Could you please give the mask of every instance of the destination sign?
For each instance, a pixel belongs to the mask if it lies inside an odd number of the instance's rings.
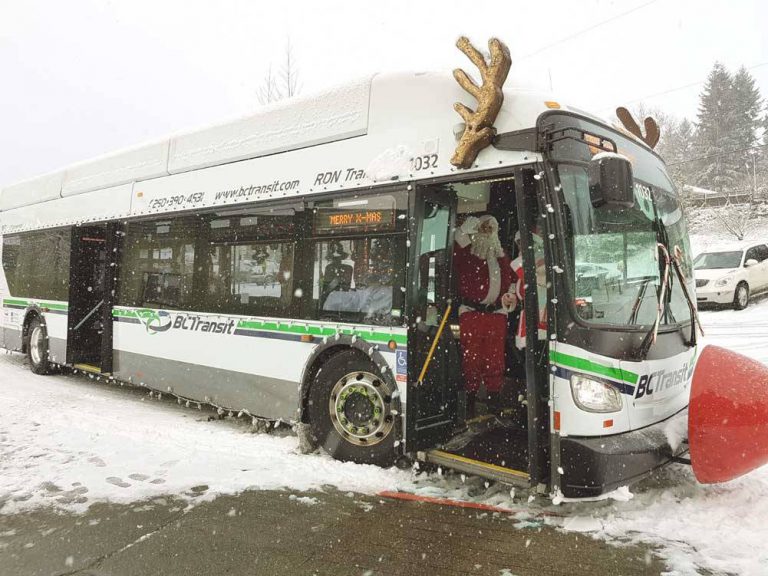
[[[394,230],[395,225],[395,211],[390,209],[372,209],[348,210],[329,207],[318,207],[315,216],[314,228],[316,234],[345,232],[349,231],[362,232]]]

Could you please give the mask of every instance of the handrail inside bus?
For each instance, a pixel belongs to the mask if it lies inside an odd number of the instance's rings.
[[[73,328],[73,332],[79,329],[104,303],[103,299]]]
[[[441,336],[450,313],[452,306],[450,301],[447,306],[428,354],[423,366],[418,380],[418,384],[422,383],[427,371],[438,342]]]

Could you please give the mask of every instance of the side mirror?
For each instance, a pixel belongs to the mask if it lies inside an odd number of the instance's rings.
[[[634,185],[631,162],[625,157],[616,153],[604,152],[596,155],[591,159],[588,169],[589,186],[591,203],[596,208],[605,205],[609,207],[632,208],[635,202]]]
[[[751,258],[747,260],[746,261],[744,265],[746,267],[750,267],[758,264],[759,262],[755,259]]]

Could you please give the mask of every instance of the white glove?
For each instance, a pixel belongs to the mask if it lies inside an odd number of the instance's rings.
[[[460,227],[456,229],[455,237],[455,241],[461,248],[465,248],[471,244],[471,240],[470,235],[478,232],[480,222],[478,218],[473,216],[468,216]]]
[[[472,216],[468,216],[461,225],[459,229],[465,234],[473,234],[477,233],[479,228],[480,222],[479,218]]]

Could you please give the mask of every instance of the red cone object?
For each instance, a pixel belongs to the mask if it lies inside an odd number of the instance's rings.
[[[689,410],[688,432],[692,467],[698,482],[713,483],[728,481],[768,463],[768,367],[743,355],[715,346],[706,346],[699,357],[693,377]]]

